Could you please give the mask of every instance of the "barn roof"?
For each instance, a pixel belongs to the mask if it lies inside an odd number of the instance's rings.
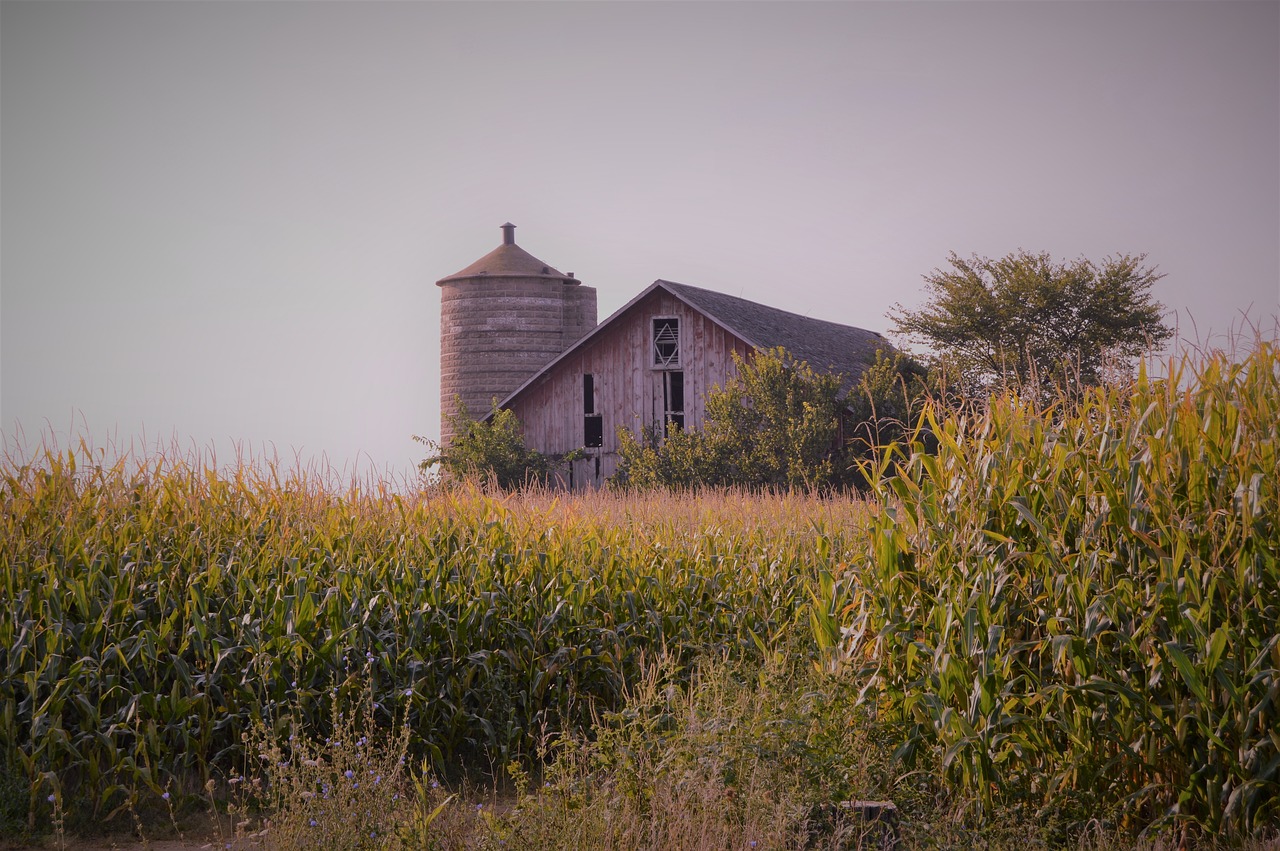
[[[499,408],[504,407],[563,360],[586,345],[655,290],[662,288],[757,350],[781,346],[797,359],[806,361],[817,371],[843,374],[845,380],[843,390],[847,392],[867,368],[874,364],[876,350],[892,348],[880,333],[804,316],[713,291],[659,279],[602,322],[522,384],[500,402]]]
[[[878,333],[859,328],[804,316],[724,294],[670,281],[657,281],[668,290],[757,349],[783,347],[796,359],[805,361],[816,370],[844,374],[847,384],[857,380],[867,368],[874,364],[876,350],[891,348],[886,339]]]

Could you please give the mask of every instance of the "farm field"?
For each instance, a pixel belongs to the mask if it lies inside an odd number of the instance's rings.
[[[1212,353],[1172,367],[1175,379],[1076,394],[1043,411],[1007,397],[982,410],[932,415],[932,442],[885,455],[881,488],[863,497],[718,493],[491,494],[470,486],[408,490],[247,463],[224,468],[179,454],[120,459],[82,445],[9,457],[3,468],[0,549],[0,836],[50,836],[216,809],[275,847],[316,847],[306,830],[323,830],[327,847],[832,847],[871,827],[822,816],[824,801],[894,799],[911,847],[1134,847],[1140,834],[1189,844],[1267,847],[1280,821],[1280,354],[1263,343],[1241,358]]]

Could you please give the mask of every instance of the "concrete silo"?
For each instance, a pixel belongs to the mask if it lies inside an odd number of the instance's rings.
[[[503,243],[473,264],[437,282],[442,292],[441,327],[441,443],[446,446],[452,437],[448,419],[457,412],[455,398],[460,398],[471,415],[478,417],[488,412],[494,399],[504,398],[597,325],[596,291],[539,260],[515,244],[513,223],[503,224]]]

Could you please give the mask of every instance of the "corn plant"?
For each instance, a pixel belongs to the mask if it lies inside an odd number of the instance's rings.
[[[858,571],[826,584],[824,600],[841,614],[845,655],[862,667],[869,693],[904,727],[902,757],[934,748],[947,777],[989,811],[1001,803],[1025,801],[1080,821],[1101,816],[1129,829],[1155,826],[1240,836],[1273,827],[1280,816],[1280,358],[1275,343],[1261,342],[1244,358],[1217,353],[1171,361],[1167,379],[1155,380],[1142,371],[1131,388],[1096,389],[1043,411],[1010,396],[942,422],[928,415],[937,453],[908,445],[889,469]]]
[[[565,731],[585,729],[596,712],[614,708],[644,655],[666,649],[686,662],[706,649],[753,655],[804,613],[808,582],[826,559],[847,559],[854,549],[846,530],[863,509],[859,502],[733,494],[690,495],[679,500],[545,494],[486,495],[474,490],[408,491],[375,481],[335,483],[323,475],[250,462],[223,468],[190,455],[116,456],[84,446],[8,455],[0,472],[0,767],[29,784],[28,823],[48,815],[47,796],[56,793],[82,819],[145,806],[166,792],[190,800],[211,780],[222,783],[242,755],[242,733],[260,723],[322,739],[328,732],[332,702],[371,690],[378,724],[402,717],[413,732],[411,750],[444,771],[497,766],[528,757]]]

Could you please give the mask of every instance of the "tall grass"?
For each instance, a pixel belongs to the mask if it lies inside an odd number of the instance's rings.
[[[188,455],[112,459],[82,446],[75,450],[44,449],[25,460],[11,455],[0,472],[0,672],[0,774],[25,780],[27,819],[33,824],[51,794],[82,817],[106,815],[160,793],[197,793],[208,780],[225,777],[242,752],[241,734],[259,720],[280,725],[297,718],[308,731],[324,734],[332,701],[372,688],[380,724],[407,717],[412,749],[446,770],[501,767],[567,730],[584,730],[595,712],[615,708],[642,655],[665,649],[686,662],[707,649],[751,655],[805,613],[810,578],[854,550],[848,529],[861,510],[857,503],[711,493],[682,500],[559,497],[551,493],[493,497],[473,490],[397,494],[373,484],[337,487],[322,477],[247,463],[223,471]]]
[[[1264,341],[1239,360],[1220,352],[1173,362],[1164,381],[1141,374],[1132,388],[1094,390],[1043,411],[1007,395],[983,409],[931,423],[937,453],[909,446],[884,483],[859,569],[827,587],[826,600],[841,613],[845,654],[860,666],[885,715],[903,723],[903,756],[936,747],[949,780],[989,811],[1020,802],[1077,823],[1096,818],[1133,829],[1154,826],[1239,836],[1275,827],[1280,813],[1280,348]]]

